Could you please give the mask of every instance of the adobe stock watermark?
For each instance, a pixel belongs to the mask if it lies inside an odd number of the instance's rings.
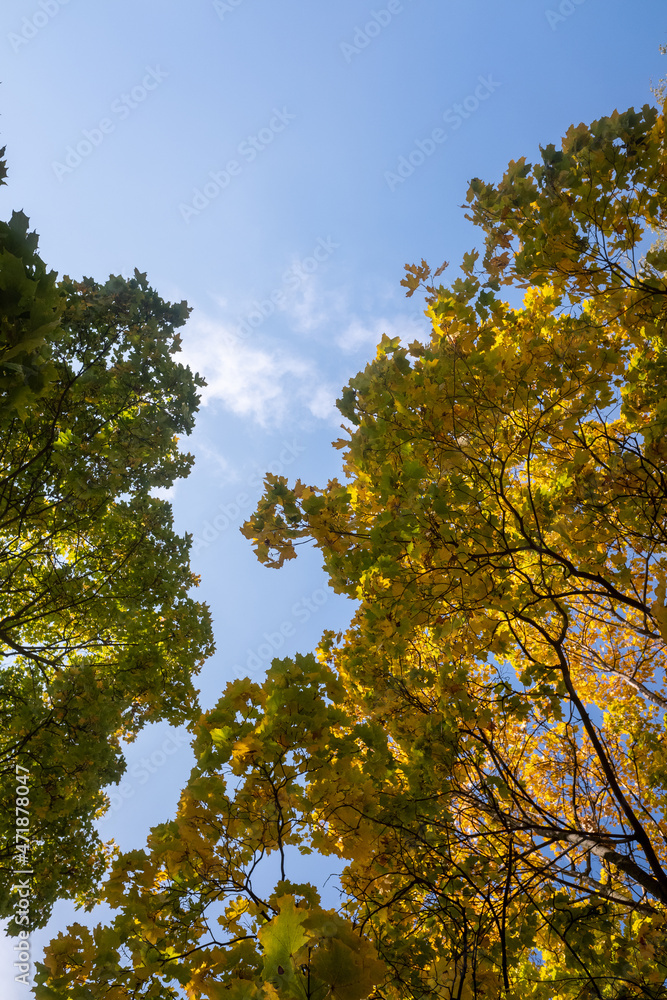
[[[234,334],[229,337],[230,342],[247,337],[278,309],[284,308],[287,302],[287,293],[295,290],[326,261],[340,245],[329,236],[325,239],[320,236],[311,254],[294,263],[283,273],[281,285],[275,288],[264,298],[251,303],[252,308],[238,323]]]
[[[241,521],[250,512],[253,502],[249,493],[241,490],[230,503],[221,503],[218,507],[218,513],[210,520],[205,521],[200,534],[193,538],[191,552],[195,554],[210,547],[229,527],[240,526]],[[306,449],[294,440],[290,442],[284,442],[281,450],[276,460],[270,463],[264,472],[256,471],[251,474],[246,481],[246,488],[260,488],[266,471],[278,476]]]
[[[355,31],[352,42],[340,42],[339,47],[345,61],[350,64],[354,56],[359,54],[370,45],[371,41],[379,35],[383,29],[387,27],[396,15],[405,11],[401,0],[389,0],[385,8],[378,10],[371,10],[369,20],[362,26],[355,26]]]
[[[34,11],[32,15],[26,16],[22,19],[20,32],[11,32],[6,36],[15,53],[28,43],[58,14],[62,7],[68,4],[71,0],[39,0],[38,9]]]
[[[557,25],[564,21],[574,13],[577,7],[583,4],[586,0],[562,0],[556,10],[552,9],[545,10],[545,16],[549,24],[552,31],[556,30]]]
[[[399,157],[396,171],[384,171],[384,179],[392,192],[403,183],[431,156],[435,153],[438,147],[447,141],[448,131],[440,127],[435,127],[425,139],[416,139],[413,149],[407,154]],[[492,74],[485,77],[480,75],[475,89],[460,102],[449,107],[443,114],[443,119],[451,128],[452,132],[457,131],[467,119],[476,112],[480,105],[485,101],[501,86],[500,82],[494,80]]]
[[[119,810],[127,800],[134,798],[138,786],[142,786],[148,783],[151,777],[167,763],[169,759],[179,752],[185,746],[191,746],[192,734],[178,732],[165,738],[158,749],[143,757],[131,767],[118,785],[116,790],[106,791],[109,799],[109,810],[99,819],[102,823],[110,814]]]
[[[231,13],[242,4],[245,0],[212,0],[212,5],[220,20],[224,20],[225,14]]]
[[[209,171],[208,179],[201,188],[195,188],[190,203],[179,203],[179,211],[184,221],[189,224],[191,218],[197,216],[231,184],[232,178],[239,176],[242,172],[245,164],[250,164],[265,150],[296,116],[284,108],[274,108],[272,117],[266,126],[259,130],[256,135],[247,136],[237,147],[236,154],[241,159],[230,159],[222,169],[215,171]]]
[[[10,893],[13,898],[13,920],[19,929],[18,939],[12,948],[16,953],[13,965],[15,970],[14,981],[29,986],[31,969],[30,912],[33,893],[32,884],[33,871],[31,856],[30,786],[32,777],[28,768],[16,763],[15,770],[15,840]]]
[[[246,649],[247,656],[244,668],[237,664],[232,668],[236,678],[240,678],[257,673],[267,668],[288,639],[296,635],[295,620],[300,624],[304,624],[321,609],[328,599],[328,592],[322,588],[317,588],[309,595],[296,602],[292,605],[290,618],[286,619],[273,631],[263,633],[263,642],[253,649]]]
[[[106,137],[114,131],[118,122],[127,119],[134,110],[146,100],[149,94],[159,86],[168,74],[158,67],[146,67],[146,72],[141,81],[128,92],[124,92],[111,103],[110,112],[116,118],[106,116],[99,121],[95,128],[82,130],[82,138],[67,147],[62,161],[52,160],[52,168],[57,179],[62,182],[64,177],[76,170],[102,143]]]

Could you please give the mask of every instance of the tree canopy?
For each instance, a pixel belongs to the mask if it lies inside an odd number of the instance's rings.
[[[37,238],[23,213],[14,213],[9,223],[0,223],[0,388],[0,757],[2,820],[0,915],[12,916],[17,899],[11,875],[22,855],[35,873],[29,926],[43,925],[56,898],[86,894],[104,870],[105,853],[93,826],[94,817],[107,806],[103,787],[118,780],[124,769],[121,740],[131,740],[146,722],[161,719],[180,724],[199,715],[193,677],[213,646],[208,609],[187,594],[196,581],[188,564],[189,539],[174,534],[170,503],[151,494],[188,473],[193,458],[178,451],[178,435],[191,432],[201,379],[172,358],[189,308],[163,302],[139,272],[130,280],[112,276],[103,286],[90,279],[58,281],[37,255]],[[30,786],[29,834],[16,826],[16,773]]]
[[[198,726],[197,763],[174,820],[155,829],[145,850],[119,856],[101,896],[119,911],[114,924],[91,931],[76,925],[52,944],[39,976],[38,997],[198,997],[395,998],[658,998],[667,996],[667,747],[665,741],[667,622],[667,373],[665,216],[667,197],[663,115],[649,106],[569,129],[560,149],[546,147],[538,164],[512,163],[499,185],[473,180],[468,195],[469,216],[486,234],[486,254],[466,254],[460,277],[444,287],[425,262],[406,268],[407,293],[425,288],[431,339],[406,345],[384,336],[374,360],[343,391],[345,480],[314,487],[269,474],[259,508],[243,528],[262,562],[278,568],[304,543],[319,547],[333,589],[359,602],[348,631],[324,636],[317,655],[274,662],[263,685],[236,680]],[[324,912],[315,888],[289,880],[299,854],[314,851],[343,862],[339,912]],[[525,290],[522,306],[511,306],[500,294],[505,284]],[[266,858],[276,859],[269,891],[256,888]]]

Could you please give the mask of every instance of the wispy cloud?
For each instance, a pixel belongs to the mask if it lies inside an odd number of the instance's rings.
[[[341,394],[341,390],[331,385],[321,384],[315,390],[308,404],[308,408],[314,417],[331,422],[338,425],[341,418],[340,412],[336,408],[335,401]]]
[[[233,325],[200,316],[189,323],[183,339],[183,360],[205,377],[207,384],[202,393],[202,402],[204,406],[216,401],[235,414],[252,419],[262,426],[279,426],[297,401],[314,416],[324,418],[326,389],[316,366],[311,360],[296,356],[280,347],[261,347],[242,342],[235,338]]]
[[[243,340],[252,339],[267,320],[272,320],[281,313],[287,320],[293,332],[308,333],[315,331],[345,311],[345,296],[339,288],[333,291],[324,287],[320,275],[314,276],[341,245],[328,236],[319,238],[311,248],[312,252],[305,256],[292,255],[289,265],[282,273],[280,282],[270,290],[256,295],[243,303],[239,309],[233,336]],[[211,297],[225,312],[230,304],[216,293],[211,293]]]
[[[425,340],[426,324],[424,320],[418,322],[417,318],[400,316],[393,318],[381,317],[376,319],[364,321],[356,317],[349,321],[343,330],[336,339],[337,345],[344,351],[350,353],[361,351],[366,353],[381,341],[383,334],[391,338],[399,337],[404,346],[416,340]]]
[[[200,434],[195,431],[195,435],[191,450],[196,451],[198,460],[203,460],[214,478],[221,484],[226,484],[234,482],[239,478],[238,472],[220,450],[214,446]]]
[[[239,324],[237,308],[230,317],[229,303],[224,299],[216,300],[223,317],[215,320],[196,308],[183,336],[183,360],[208,381],[202,393],[202,405],[217,403],[235,415],[249,419],[266,428],[279,427],[289,419],[312,418],[339,426],[341,417],[334,403],[352,372],[350,355],[359,354],[370,360],[383,335],[398,337],[405,346],[415,340],[424,340],[427,326],[423,318],[393,312],[393,302],[383,302],[383,315],[361,317],[350,313],[348,288],[327,288],[319,276],[307,273],[309,257],[292,263],[285,276],[299,275],[299,281],[284,281],[284,288],[254,301],[244,323]],[[282,314],[283,333],[309,335],[304,339],[292,336],[292,344],[274,338],[269,328],[254,329],[262,308],[268,316],[271,311]],[[329,252],[329,243],[320,239],[323,255]],[[229,475],[229,470],[219,467],[221,476]]]
[[[309,279],[303,284],[298,293],[290,297],[285,307],[285,311],[289,321],[296,331],[303,333],[313,332],[328,323],[338,310],[333,304],[331,293],[324,296],[315,279]]]

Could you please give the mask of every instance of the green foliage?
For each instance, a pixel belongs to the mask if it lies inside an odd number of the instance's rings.
[[[343,641],[328,637],[322,649],[342,680],[352,711],[386,731],[394,760],[392,781],[405,789],[394,814],[368,812],[377,831],[392,843],[369,853],[354,823],[341,836],[351,860],[342,885],[380,939],[377,951],[390,967],[400,996],[660,997],[665,995],[667,875],[664,721],[667,638],[667,467],[667,290],[661,241],[667,227],[663,118],[649,107],[569,130],[561,150],[546,148],[540,165],[512,164],[499,186],[472,181],[469,216],[486,231],[487,251],[481,268],[473,251],[451,287],[434,287],[427,262],[406,268],[408,295],[424,286],[432,328],[430,343],[409,345],[384,337],[373,362],[350,382],[339,405],[352,427],[344,448],[346,480],[315,487],[269,475],[259,508],[243,529],[263,563],[276,567],[296,556],[295,542],[313,539],[335,589],[362,602]],[[522,309],[511,308],[498,294],[510,282],[527,289]],[[639,242],[652,230],[657,246],[641,257]],[[395,782],[400,760],[405,784]]]
[[[30,860],[34,873],[30,926],[44,925],[55,899],[88,893],[104,869],[105,853],[93,828],[94,817],[105,808],[104,786],[119,780],[124,767],[120,740],[132,739],[146,722],[164,719],[176,724],[198,717],[197,700],[192,678],[213,646],[208,610],[187,595],[196,580],[188,564],[189,539],[174,534],[170,505],[150,492],[188,474],[192,459],[178,451],[177,435],[191,431],[202,380],[172,359],[180,343],[175,330],[187,319],[187,306],[165,304],[138,271],[130,281],[113,276],[107,283],[60,281],[44,267],[24,215],[15,213],[10,224],[0,224],[0,385],[3,393],[0,408],[0,794],[2,822],[0,915],[11,916],[17,901],[10,872],[17,868],[15,827],[16,767],[28,775]]]
[[[200,718],[195,745],[197,761],[174,821],[154,827],[146,850],[118,855],[101,897],[119,912],[113,924],[90,931],[77,925],[54,941],[37,977],[36,997],[176,997],[181,986],[191,998],[289,998],[319,1000],[335,995],[343,1000],[362,1000],[385,975],[372,946],[346,918],[321,908],[318,893],[310,886],[289,882],[285,874],[296,849],[310,853],[313,830],[307,816],[311,805],[307,789],[325,769],[332,753],[343,769],[353,766],[358,754],[354,738],[345,734],[346,717],[333,705],[341,696],[340,684],[330,670],[310,656],[274,662],[262,687],[243,679],[229,684],[215,709]],[[280,877],[272,892],[258,888],[263,857],[277,856]]]
[[[7,434],[11,420],[17,416],[25,420],[28,407],[41,395],[55,374],[47,342],[58,326],[63,307],[63,299],[57,288],[55,272],[48,272],[37,254],[37,234],[28,232],[28,220],[22,212],[13,212],[10,223],[0,222],[0,432]],[[6,169],[3,148],[0,152],[0,185],[5,183]]]
[[[667,228],[663,117],[648,107],[570,130],[560,150],[548,146],[541,165],[513,164],[499,186],[471,183],[469,210],[488,238],[484,261],[473,250],[450,287],[435,286],[427,262],[407,267],[407,294],[425,287],[432,336],[426,344],[383,337],[374,360],[345,387],[339,406],[351,426],[344,442],[345,480],[314,487],[269,474],[258,509],[243,528],[263,563],[278,568],[309,538],[320,551],[332,586],[359,602],[346,634],[325,633],[317,655],[273,662],[263,685],[236,680],[198,726],[195,767],[174,820],[153,830],[145,851],[118,856],[102,897],[119,912],[112,926],[74,929],[52,944],[40,972],[37,998],[96,997],[199,997],[490,1000],[667,998],[667,763],[665,735],[667,644],[667,291],[660,245],[641,258],[639,243],[650,229],[660,238]],[[296,850],[344,860],[340,913],[322,911],[316,889],[289,881]],[[274,862],[273,892],[259,892],[255,876],[265,858]],[[513,309],[498,293],[509,282],[527,289],[522,307]]]

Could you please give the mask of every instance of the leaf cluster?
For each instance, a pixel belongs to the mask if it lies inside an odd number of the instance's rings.
[[[131,280],[111,276],[108,282],[57,280],[37,255],[37,238],[20,212],[0,226],[0,601],[0,794],[2,821],[0,916],[12,916],[16,899],[11,871],[16,868],[15,790],[17,765],[30,784],[30,849],[35,886],[30,926],[43,925],[55,899],[89,892],[105,868],[105,853],[92,824],[107,805],[103,787],[118,781],[124,769],[122,740],[131,740],[146,722],[164,719],[176,724],[197,718],[197,695],[192,679],[213,647],[208,609],[188,596],[195,580],[188,563],[189,538],[174,533],[170,504],[151,493],[188,474],[193,458],[178,451],[178,435],[191,431],[202,379],[174,360],[188,306],[166,304],[138,271]]]
[[[274,661],[263,684],[235,681],[197,727],[196,765],[174,821],[154,829],[145,851],[119,857],[103,895],[119,912],[114,924],[91,933],[79,927],[51,947],[40,973],[38,997],[172,997],[181,987],[190,996],[404,998],[660,999],[667,995],[667,763],[665,734],[667,630],[667,311],[662,250],[643,252],[644,233],[664,233],[666,197],[662,114],[644,107],[569,130],[561,149],[546,148],[540,165],[512,164],[499,185],[470,184],[470,213],[487,237],[485,257],[472,250],[451,286],[436,285],[427,262],[407,267],[407,294],[424,285],[430,334],[427,344],[383,337],[374,360],[346,386],[338,406],[350,425],[343,450],[345,478],[316,487],[270,474],[257,510],[242,529],[263,564],[278,568],[306,541],[318,547],[332,587],[358,603],[345,634],[325,633],[317,655]],[[343,861],[339,914],[323,911],[315,888],[290,882],[290,864],[311,851]],[[501,299],[501,288],[513,283],[526,291],[520,308]]]

